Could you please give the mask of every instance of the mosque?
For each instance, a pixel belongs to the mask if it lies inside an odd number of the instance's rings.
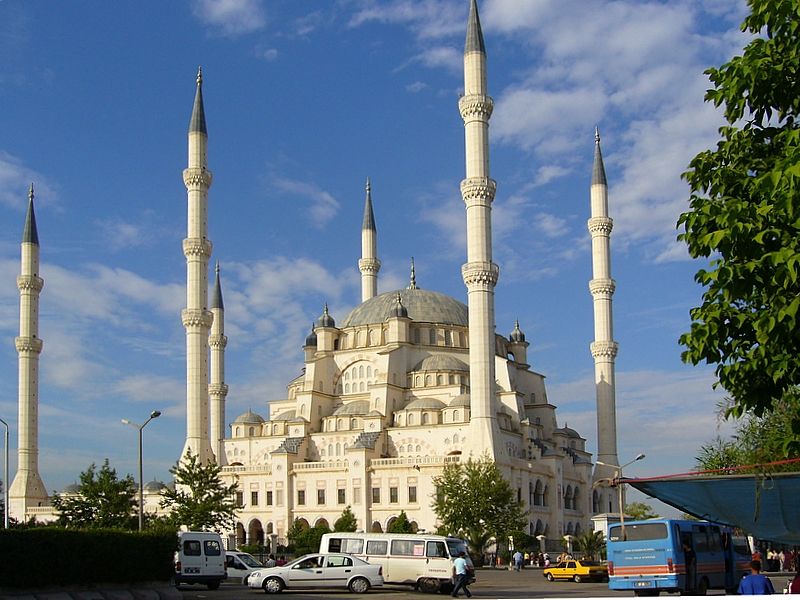
[[[413,265],[407,287],[378,295],[378,233],[369,180],[366,185],[361,240],[361,303],[337,321],[326,306],[302,344],[303,364],[300,375],[287,384],[287,398],[269,403],[269,419],[249,410],[226,425],[224,305],[219,267],[209,295],[208,193],[213,179],[207,163],[208,138],[199,71],[188,135],[188,165],[183,174],[188,200],[188,230],[182,245],[187,262],[187,305],[181,316],[187,337],[187,426],[184,450],[221,465],[225,483],[238,483],[238,524],[231,536],[238,543],[286,544],[286,532],[294,520],[331,526],[348,505],[364,531],[385,531],[403,510],[416,529],[434,531],[438,523],[430,503],[435,491],[433,480],[445,466],[488,457],[495,461],[527,510],[527,532],[545,542],[591,529],[594,514],[618,511],[616,490],[597,484],[617,462],[614,369],[617,347],[611,326],[614,282],[611,278],[607,184],[597,133],[590,193],[593,278],[588,285],[594,302],[595,340],[590,349],[596,365],[598,465],[593,464],[584,436],[557,422],[556,407],[549,403],[543,375],[531,370],[527,355],[529,343],[517,322],[507,337],[495,332],[494,289],[501,271],[492,258],[491,208],[497,186],[490,176],[488,127],[494,104],[487,90],[487,57],[476,0],[470,0],[464,55],[464,92],[457,104],[465,127],[466,173],[460,187],[466,210],[467,238],[466,261],[461,268],[468,302],[417,286]],[[43,282],[38,275],[39,247],[31,194],[22,244],[20,287],[20,337],[16,338],[20,367],[19,400],[19,467],[10,491],[10,514],[19,519],[45,513],[49,502],[38,471],[38,358],[43,346],[38,336],[38,304]],[[155,509],[160,484],[148,484],[147,509]]]

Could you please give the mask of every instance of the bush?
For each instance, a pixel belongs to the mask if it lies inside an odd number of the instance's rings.
[[[0,586],[7,588],[38,588],[71,585],[91,585],[99,583],[125,583],[149,581],[168,581],[172,578],[174,554],[178,545],[176,531],[167,531],[135,533],[116,530],[71,530],[56,528],[0,529],[0,564],[4,573]],[[34,560],[35,557],[47,557],[47,561]]]

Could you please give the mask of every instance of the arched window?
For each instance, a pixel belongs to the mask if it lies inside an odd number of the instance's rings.
[[[432,383],[431,375],[426,375],[425,380],[425,386],[427,387],[431,385]]]
[[[534,506],[544,506],[544,487],[541,480],[537,480],[535,485],[534,494]]]
[[[341,454],[341,445],[340,443],[336,443],[336,456],[340,456]]]
[[[579,489],[577,486],[573,488],[572,501],[572,509],[577,510],[579,507]]]
[[[596,513],[600,512],[600,498],[598,493],[595,489],[592,494],[592,513]]]
[[[366,377],[369,378],[372,376],[372,370],[370,366],[368,365],[367,364],[366,371]]]
[[[430,345],[436,345],[437,343],[437,333],[435,329],[430,329],[429,332],[429,341]]]
[[[455,410],[454,413],[454,421],[459,421],[460,419],[460,412],[457,410]],[[454,441],[455,443],[456,439],[454,436]]]
[[[422,424],[425,425],[429,424],[430,422],[430,417],[429,413],[423,413],[422,418]]]
[[[564,509],[571,509],[572,507],[571,502],[572,504],[572,489],[571,485],[568,485],[564,493]]]
[[[351,384],[347,383],[345,385],[345,393],[349,394],[350,392],[350,385]]]
[[[351,418],[350,423],[350,428],[352,429],[356,429],[357,427],[357,419],[355,418]]]
[[[415,421],[414,416],[413,414],[408,414],[407,421],[407,425],[413,425]]]
[[[365,385],[363,381],[359,383],[359,391],[361,392],[365,391]]]
[[[333,454],[333,446],[334,445],[330,444],[328,446],[328,456],[332,456]]]
[[[339,431],[344,430],[344,419],[340,418],[337,421],[337,430]]]
[[[249,436],[254,436],[255,434],[255,428],[253,427],[249,427]]]
[[[416,452],[420,452],[421,451],[421,447],[420,445],[416,445],[416,449],[415,447]]]
[[[460,440],[459,436],[456,432],[453,436],[453,442],[454,444],[459,442]],[[458,411],[456,411],[455,415],[458,416]]]
[[[363,378],[364,376],[364,366],[362,365],[361,364],[358,368],[358,376],[359,378]]]
[[[349,380],[350,377],[350,373],[349,372],[345,372],[344,377],[345,380]]]
[[[440,374],[437,377],[437,385],[444,385],[444,375]]]

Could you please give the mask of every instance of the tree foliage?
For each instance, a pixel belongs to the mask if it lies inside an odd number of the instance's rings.
[[[334,532],[355,532],[357,529],[357,519],[350,507],[349,504],[343,511],[341,515],[334,523]]]
[[[495,462],[486,456],[477,461],[470,459],[465,463],[451,463],[446,465],[441,474],[433,479],[437,492],[434,497],[433,508],[441,524],[440,530],[452,535],[458,535],[465,538],[474,552],[480,555],[488,539],[493,536],[498,540],[505,540],[509,534],[525,528],[525,512],[514,491],[502,475]]]
[[[137,488],[132,475],[126,475],[123,479],[118,478],[116,470],[109,466],[109,459],[105,460],[99,471],[94,463],[79,475],[78,493],[66,495],[53,495],[52,504],[59,514],[58,521],[61,526],[87,529],[92,528],[110,528],[133,529],[137,528]]]
[[[400,514],[387,529],[387,533],[413,533],[414,529],[404,510],[401,510]]]
[[[653,512],[652,506],[644,502],[639,502],[625,503],[625,514],[631,517],[635,520],[642,520],[656,518],[660,517],[657,513]]]
[[[213,462],[203,465],[196,456],[188,450],[183,460],[178,462],[169,472],[175,477],[175,488],[162,490],[161,507],[170,510],[169,518],[176,527],[184,526],[193,531],[215,531],[219,532],[234,529],[236,521],[236,508],[235,493],[237,489],[236,483],[226,486],[220,478],[221,468]]]
[[[313,527],[309,527],[307,523],[301,519],[295,519],[287,532],[287,537],[296,555],[302,555],[319,551],[321,539],[324,534],[331,532],[329,527],[323,524],[318,524]]]
[[[727,416],[740,417],[750,411],[760,418],[793,386],[800,383],[800,280],[800,129],[796,120],[800,109],[800,6],[797,0],[749,0],[751,12],[741,29],[756,36],[746,47],[742,55],[706,72],[714,87],[706,93],[706,100],[723,109],[728,124],[720,129],[721,138],[715,149],[702,152],[692,160],[684,177],[691,187],[690,210],[681,216],[677,225],[685,230],[678,237],[687,243],[691,257],[710,259],[709,268],[699,270],[694,279],[705,288],[701,306],[691,309],[692,328],[679,339],[685,347],[682,357],[685,362],[715,364],[718,382],[732,397]],[[800,414],[794,420],[785,448],[800,441]]]
[[[703,470],[727,470],[736,467],[753,466],[745,469],[736,469],[737,473],[762,472],[766,469],[762,465],[775,461],[784,456],[784,441],[792,435],[792,423],[800,412],[800,392],[794,387],[785,396],[774,404],[773,409],[760,417],[750,414],[737,420],[734,434],[728,438],[717,437],[701,447],[696,458],[696,468]],[[797,464],[786,464],[767,467],[770,472],[797,471]],[[800,450],[795,446],[791,446],[785,458],[800,458]],[[720,405],[721,412],[727,411],[727,404]]]
[[[586,558],[592,560],[598,560],[606,546],[605,536],[602,531],[596,531],[586,530],[574,539],[574,547]]]

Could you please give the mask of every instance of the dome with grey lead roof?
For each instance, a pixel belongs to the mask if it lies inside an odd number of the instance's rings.
[[[66,494],[79,494],[80,492],[80,487],[77,483],[73,483],[64,487],[64,488],[61,493]]]
[[[296,411],[294,410],[288,410],[282,412],[275,416],[270,419],[272,421],[289,421],[295,417]]]
[[[452,399],[447,407],[453,408],[458,407],[465,407],[470,408],[470,396],[467,394],[461,394]]]
[[[469,366],[462,361],[452,356],[446,355],[433,355],[427,357],[418,363],[412,370],[412,372],[427,371],[448,371],[469,372]]]
[[[565,427],[554,430],[554,433],[560,433],[565,435],[571,438],[578,438],[582,439],[579,433],[575,430],[566,426]]]
[[[402,305],[406,310],[409,318],[417,322],[462,326],[468,326],[468,307],[460,301],[440,293],[421,289],[401,289],[399,293]],[[342,327],[349,327],[362,325],[383,323],[393,312],[397,304],[398,290],[381,294],[367,300],[352,310],[344,319]]]
[[[404,407],[404,410],[414,410],[427,409],[440,410],[447,406],[442,402],[433,398],[420,398],[412,401]]]
[[[367,415],[370,409],[370,405],[369,401],[363,400],[356,401],[353,401],[343,405],[336,409],[333,413],[334,416],[347,415]]]
[[[248,411],[238,416],[234,421],[234,423],[248,423],[246,424],[255,423],[264,423],[264,418],[248,409]]]
[[[154,493],[159,492],[167,487],[163,482],[153,479],[155,480],[146,483],[143,488],[145,492],[149,492]]]

